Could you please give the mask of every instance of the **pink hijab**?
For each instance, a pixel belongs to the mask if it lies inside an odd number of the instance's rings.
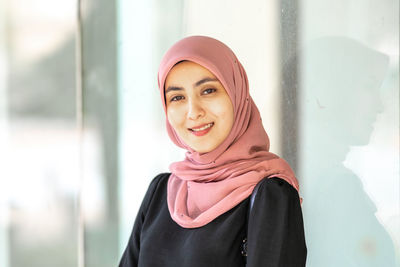
[[[264,178],[278,177],[284,179],[297,190],[299,190],[298,182],[292,170],[286,161],[269,151],[269,139],[263,127],[258,109],[250,96],[247,76],[243,67],[231,49],[218,40],[204,36],[191,36],[183,39],[174,44],[166,53],[161,61],[158,73],[158,84],[165,113],[167,115],[164,91],[164,84],[168,73],[175,64],[183,60],[189,60],[201,65],[206,68],[216,76],[225,88],[232,102],[234,109],[234,123],[231,131],[227,138],[216,148],[212,151],[207,153],[198,153],[185,144],[179,137],[167,120],[166,125],[169,136],[176,145],[187,150],[184,161],[175,162],[170,165],[171,174],[168,183],[167,201],[170,214],[173,220],[184,228],[194,228],[204,226],[248,197],[258,182]]]

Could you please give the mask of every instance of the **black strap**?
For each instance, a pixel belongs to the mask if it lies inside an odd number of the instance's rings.
[[[250,212],[253,206],[255,197],[258,191],[259,185],[260,187],[261,182],[259,182],[255,187],[252,193],[250,200],[250,205],[248,213],[248,218],[250,213]]]
[[[250,198],[248,211],[247,214],[246,224],[246,228],[247,229],[250,213],[252,209],[254,203],[255,197],[258,191],[259,185],[260,187],[261,182],[259,182],[254,188]],[[245,237],[242,241],[242,247],[241,252],[242,256],[244,256],[246,261],[247,253],[247,237]],[[247,230],[246,230],[246,234],[247,234]]]

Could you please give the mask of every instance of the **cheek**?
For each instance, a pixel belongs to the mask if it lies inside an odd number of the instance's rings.
[[[232,124],[234,115],[233,108],[230,100],[223,100],[218,102],[213,105],[214,114],[219,117],[223,119],[226,124]]]
[[[182,112],[179,108],[173,107],[169,107],[167,110],[167,116],[168,120],[173,128],[177,131],[177,127],[184,122],[184,117]]]

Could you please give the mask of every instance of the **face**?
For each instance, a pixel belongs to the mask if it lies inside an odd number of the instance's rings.
[[[223,142],[229,134],[233,125],[234,119],[234,110],[229,96],[220,81],[207,69],[198,64],[191,61],[183,61],[174,66],[168,74],[165,84],[165,95],[168,120],[180,138],[189,146],[194,150],[200,153],[210,152]]]

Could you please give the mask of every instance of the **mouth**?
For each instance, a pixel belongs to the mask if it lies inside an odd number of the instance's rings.
[[[214,124],[214,122],[211,122],[211,123],[200,125],[193,128],[188,128],[191,133],[197,136],[199,136],[204,135],[210,131]]]

